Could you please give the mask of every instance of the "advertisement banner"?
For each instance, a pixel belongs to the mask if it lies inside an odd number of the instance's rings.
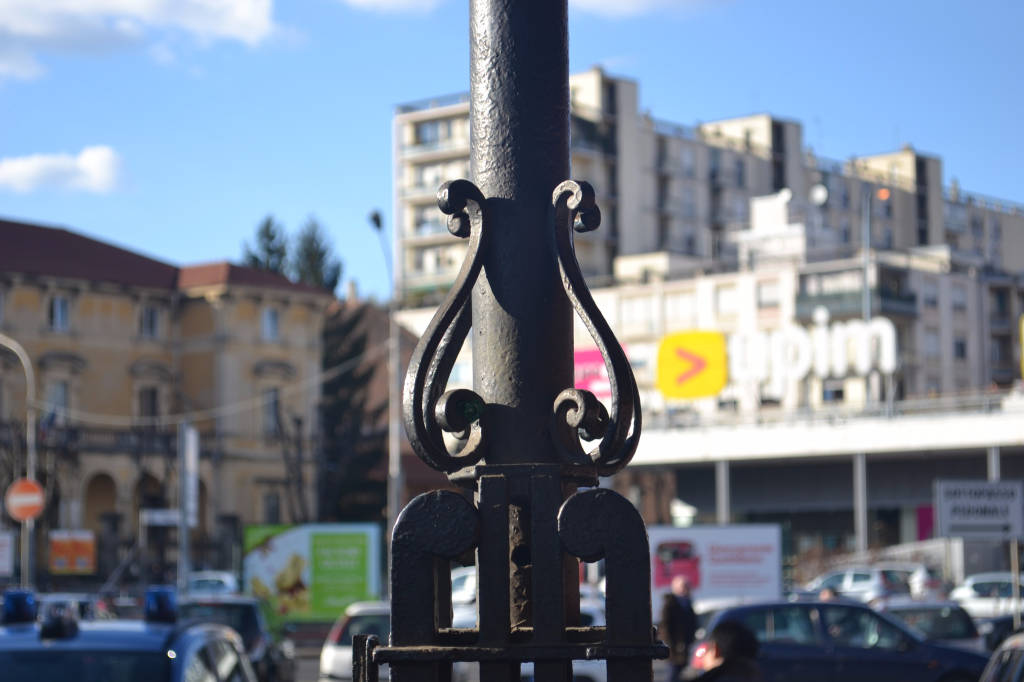
[[[286,621],[333,621],[351,602],[380,598],[381,546],[380,528],[373,524],[308,524],[299,526],[281,525],[260,525],[245,527],[243,569],[245,591],[266,602],[268,617],[278,623]]]
[[[0,578],[9,578],[13,577],[14,570],[15,542],[14,534],[12,531],[0,530]]]
[[[736,525],[679,527],[653,526],[648,528],[652,566],[652,606],[657,616],[664,596],[670,589],[675,576],[684,576],[691,587],[694,601],[699,610],[722,607],[731,604],[782,598],[782,569],[781,530],[777,524],[737,524]]]
[[[93,531],[89,530],[51,530],[49,534],[49,570],[52,575],[90,575],[96,572],[96,543]]]

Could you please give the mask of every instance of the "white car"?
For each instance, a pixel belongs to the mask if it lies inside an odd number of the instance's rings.
[[[573,682],[607,682],[606,662],[602,660],[575,660],[573,664]],[[604,602],[597,600],[585,599],[580,602],[580,626],[605,626]],[[453,665],[453,682],[480,682],[478,663],[458,662]],[[475,609],[464,608],[454,610],[453,627],[475,627],[476,623]],[[534,682],[534,663],[526,662],[521,665],[520,676],[521,682]]]
[[[236,594],[240,591],[237,577],[230,571],[197,571],[188,574],[187,591],[190,595],[213,595]]]
[[[1013,577],[1011,572],[991,572],[971,575],[950,592],[950,598],[958,603],[974,618],[992,617],[1014,612],[1012,595]],[[1020,594],[1024,597],[1024,584],[1021,585]]]
[[[353,636],[362,634],[376,635],[383,646],[388,644],[390,632],[390,606],[388,602],[358,602],[350,605],[332,627],[323,646],[320,657],[319,678],[321,682],[352,681],[353,654],[352,650]],[[379,668],[380,680],[389,680],[389,668],[385,665]]]
[[[804,589],[816,593],[825,588],[833,589],[845,598],[861,601],[866,603],[898,595],[910,594],[910,587],[907,582],[909,576],[903,571],[875,566],[852,566],[837,569],[824,574],[807,584]]]

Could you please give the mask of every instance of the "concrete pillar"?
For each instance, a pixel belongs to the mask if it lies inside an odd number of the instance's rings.
[[[996,482],[1000,480],[1001,474],[1000,448],[997,446],[991,446],[987,448],[987,477],[989,482]]]
[[[856,552],[866,552],[868,547],[867,494],[866,457],[864,453],[858,453],[853,456],[853,496],[854,524]]]
[[[716,508],[716,522],[721,525],[730,523],[731,519],[730,482],[730,470],[728,461],[723,460],[715,462]]]

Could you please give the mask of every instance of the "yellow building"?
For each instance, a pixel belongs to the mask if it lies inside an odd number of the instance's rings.
[[[288,522],[316,516],[312,433],[316,431],[323,319],[332,296],[323,290],[293,282],[273,273],[225,263],[177,267],[65,230],[0,220],[0,331],[22,344],[33,362],[36,379],[40,475],[46,478],[50,498],[44,528],[89,528],[98,534],[101,556],[111,543],[124,549],[137,534],[140,507],[177,507],[176,427],[189,414],[201,437],[198,549],[200,563],[229,565],[228,552],[244,523]],[[0,350],[0,485],[22,474],[26,388],[23,370],[15,355]]]

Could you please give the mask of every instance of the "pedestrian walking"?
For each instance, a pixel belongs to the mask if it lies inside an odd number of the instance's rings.
[[[665,595],[661,611],[661,617],[659,625],[661,638],[666,642],[669,648],[670,675],[669,682],[678,682],[689,660],[690,649],[695,639],[697,627],[697,619],[692,604],[689,584],[685,576],[674,576],[671,585],[671,592]]]

